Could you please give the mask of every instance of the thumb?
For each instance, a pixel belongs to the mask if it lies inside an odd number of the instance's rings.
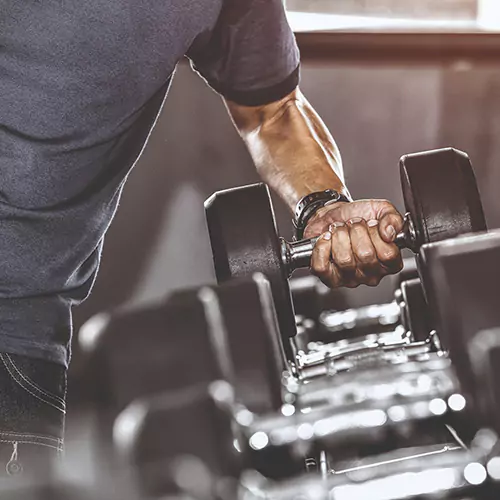
[[[399,212],[395,209],[396,208],[389,203],[390,207],[384,207],[382,211],[380,212],[378,217],[379,223],[379,231],[382,238],[385,242],[390,243],[394,242],[397,234],[402,231],[403,227],[403,218]]]

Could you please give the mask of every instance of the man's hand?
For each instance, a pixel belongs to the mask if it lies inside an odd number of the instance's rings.
[[[298,201],[305,195],[327,189],[333,189],[342,194],[349,195],[344,183],[340,154],[332,136],[318,115],[298,88],[277,102],[251,108],[227,101],[227,106],[238,130],[249,150],[260,175],[282,199],[293,213]],[[403,219],[391,203],[381,200],[367,200],[348,203],[338,203],[320,209],[310,221],[304,234],[305,238],[322,235],[314,248],[311,269],[329,287],[355,287],[361,284],[376,286],[385,275],[397,273],[402,267],[402,260],[399,249],[393,242],[396,235],[403,228]]]
[[[381,200],[360,200],[350,203],[338,203],[320,208],[309,222],[304,234],[305,239],[320,235],[313,251],[311,263],[311,271],[320,278],[323,283],[332,288],[343,286],[354,288],[361,284],[376,286],[385,275],[398,273],[403,265],[400,251],[394,242],[395,235],[403,229],[403,218],[389,201]]]

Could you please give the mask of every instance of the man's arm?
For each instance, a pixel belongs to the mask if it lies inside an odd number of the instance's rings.
[[[298,201],[304,196],[312,192],[334,189],[344,195],[348,194],[345,186],[340,153],[333,138],[320,118],[298,88],[279,101],[264,106],[248,107],[226,101],[227,106],[237,128],[249,150],[260,176],[277,192],[293,212]]]
[[[283,200],[292,212],[300,198],[312,192],[333,189],[348,196],[344,180],[340,154],[330,132],[298,88],[282,99],[262,106],[249,107],[226,101],[226,105],[241,136],[246,144],[261,177]],[[396,273],[402,268],[401,255],[393,240],[403,225],[403,219],[392,204],[385,200],[361,200],[350,203],[339,202],[319,209],[309,222],[304,233],[306,237],[322,235],[314,249],[311,265],[312,271],[321,278],[324,283],[332,287],[344,286],[355,287],[361,284],[376,286],[384,275]]]

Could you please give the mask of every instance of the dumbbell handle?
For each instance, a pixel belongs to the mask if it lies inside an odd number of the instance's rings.
[[[282,260],[289,276],[297,269],[310,267],[310,263],[313,249],[319,237],[308,239],[293,242],[289,242],[280,237]],[[416,238],[413,223],[409,214],[405,214],[403,230],[397,234],[394,241],[397,246],[401,249],[407,248],[414,251]]]

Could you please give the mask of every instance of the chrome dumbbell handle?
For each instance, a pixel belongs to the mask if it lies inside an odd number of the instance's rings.
[[[289,242],[282,238],[280,238],[282,260],[289,277],[297,269],[310,267],[312,252],[319,237],[309,239],[306,239],[294,242]],[[416,235],[413,222],[409,214],[405,214],[403,230],[395,236],[395,244],[401,249],[407,248],[415,252],[417,250],[416,245]]]

